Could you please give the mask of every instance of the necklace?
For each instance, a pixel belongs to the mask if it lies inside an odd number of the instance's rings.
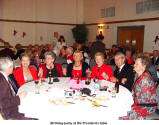
[[[73,65],[76,67],[82,66],[81,65],[80,63],[79,65],[75,66],[77,65]]]

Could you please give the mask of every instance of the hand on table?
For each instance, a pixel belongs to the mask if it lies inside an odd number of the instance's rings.
[[[24,91],[18,94],[18,95],[20,99],[22,99],[26,98],[27,94],[27,93],[28,92]]]
[[[115,83],[119,81],[116,77],[114,77],[114,76],[110,78],[111,82]]]
[[[91,77],[91,73],[92,73],[88,68],[86,71],[87,77]]]
[[[100,75],[106,80],[109,78],[108,75],[104,72]]]
[[[43,75],[43,69],[41,68],[39,68],[38,77],[42,77]]]
[[[122,78],[121,83],[125,84],[127,80],[126,78]]]

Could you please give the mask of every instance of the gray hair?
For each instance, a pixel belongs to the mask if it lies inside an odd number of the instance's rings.
[[[115,56],[119,56],[124,59],[125,59],[125,54],[121,52],[117,52],[115,55]]]
[[[45,56],[50,55],[54,60],[56,58],[56,54],[54,52],[48,51],[44,53],[44,57],[47,57]]]
[[[68,54],[73,54],[73,48],[71,46],[67,48],[67,51],[70,53]]]
[[[0,71],[7,71],[12,65],[13,67],[13,61],[8,57],[1,57],[0,60]]]

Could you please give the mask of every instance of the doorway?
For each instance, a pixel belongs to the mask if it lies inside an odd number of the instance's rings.
[[[118,27],[117,30],[117,42],[119,47],[125,47],[131,49],[132,51],[139,52],[143,52],[144,36],[144,26],[121,26],[123,27]]]

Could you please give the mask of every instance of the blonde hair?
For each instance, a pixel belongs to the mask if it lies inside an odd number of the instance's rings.
[[[81,51],[79,50],[77,50],[73,53],[73,58],[74,56],[74,55],[79,54],[80,54],[81,58],[81,61],[83,59],[83,55]]]
[[[104,60],[104,54],[102,52],[98,52],[94,55],[94,60],[97,56],[101,56]]]

